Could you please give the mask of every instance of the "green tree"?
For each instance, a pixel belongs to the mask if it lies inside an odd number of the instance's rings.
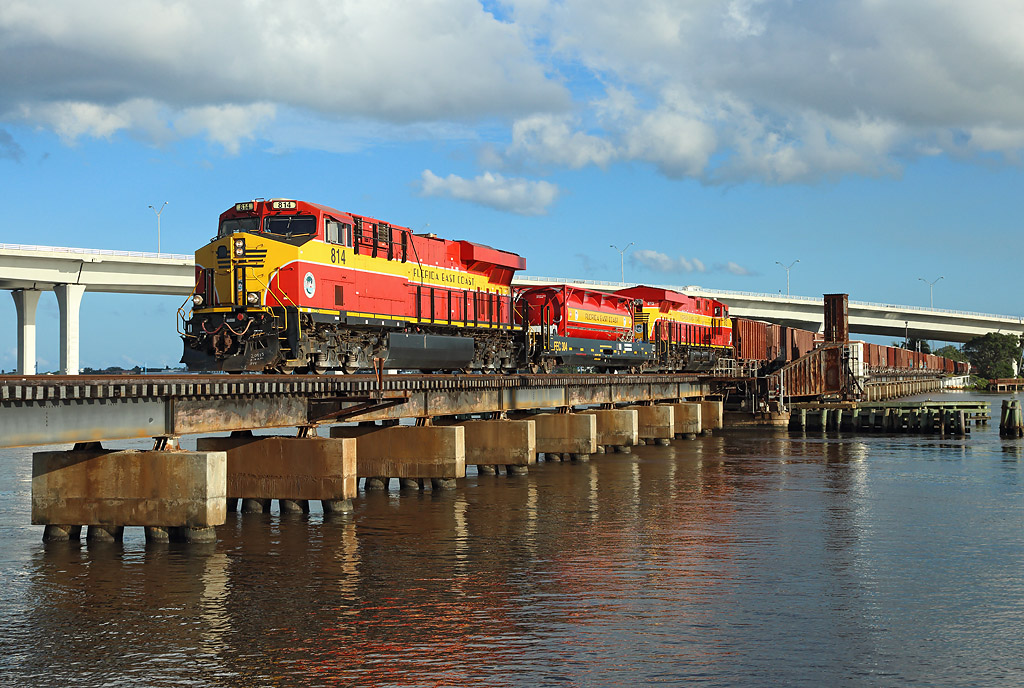
[[[1009,334],[989,333],[980,337],[976,337],[964,345],[964,353],[975,368],[978,375],[987,379],[1008,378],[1014,376],[1014,364],[1020,359],[1021,353],[1020,341],[1018,336]]]
[[[919,351],[923,353],[931,353],[930,344],[928,340],[918,339],[920,338],[912,337],[907,341],[902,341],[896,340],[892,341],[891,346],[898,348],[904,348],[913,351]]]
[[[967,356],[953,345],[947,345],[938,349],[933,353],[936,355],[941,356],[954,361],[967,362],[968,360]]]

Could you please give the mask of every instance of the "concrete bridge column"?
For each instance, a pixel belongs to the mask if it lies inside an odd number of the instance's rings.
[[[23,375],[31,375],[36,374],[36,311],[41,292],[37,290],[29,290],[19,289],[11,292],[15,304],[17,316],[18,368],[17,373]]]
[[[676,438],[693,439],[702,432],[701,405],[699,402],[683,402],[671,404],[674,411],[675,434]]]
[[[668,445],[675,434],[674,409],[672,405],[653,405],[647,406],[640,405],[627,408],[638,411],[639,433],[639,438],[649,444],[655,444]]]
[[[79,317],[81,300],[86,286],[78,284],[57,284],[54,289],[58,302],[60,317],[60,373],[67,375],[79,375]]]
[[[534,420],[474,420],[451,423],[465,429],[465,463],[477,465],[479,474],[497,474],[503,465],[507,475],[522,475],[528,473],[528,466],[536,463],[536,429]]]
[[[587,461],[597,450],[597,419],[593,414],[560,413],[556,414],[537,414],[530,417],[536,422],[536,451],[546,454],[565,455],[575,461]]]
[[[365,478],[369,487],[374,480],[382,480],[385,490],[392,477],[414,479],[424,487],[428,480],[434,490],[456,488],[455,479],[466,477],[466,429],[457,426],[336,426],[331,428],[331,438],[354,438],[356,442],[356,470],[358,477]]]
[[[240,435],[229,437],[205,437],[197,439],[197,449],[201,451],[220,451],[226,453],[226,496],[233,500],[242,499],[242,513],[269,513],[272,499],[278,499],[281,513],[304,513],[309,511],[308,500],[320,500],[325,513],[352,511],[351,499],[356,496],[356,440]]]
[[[214,526],[224,524],[226,517],[226,455],[222,452],[104,450],[98,443],[85,443],[70,451],[49,451],[33,453],[32,502],[32,523],[47,526],[43,540],[66,540],[80,537],[81,525],[87,525],[90,541],[120,541],[124,526],[145,526],[148,538],[162,534],[191,542],[215,540]]]
[[[639,443],[639,418],[637,409],[591,409],[581,412],[587,415],[593,415],[596,419],[597,445],[609,451],[617,449],[624,453],[631,447]]]

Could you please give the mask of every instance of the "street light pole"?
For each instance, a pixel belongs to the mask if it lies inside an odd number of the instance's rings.
[[[941,276],[935,280],[931,282],[919,277],[919,281],[922,281],[929,285],[930,303],[930,308],[934,308],[933,299],[933,286],[940,280],[945,278]]]
[[[162,212],[164,208],[169,202],[165,201],[158,211],[153,205],[149,205],[148,207],[153,210],[156,215],[157,220],[158,238],[158,248],[157,253],[159,254],[161,251],[160,238],[160,217]]]
[[[611,244],[610,247],[620,252],[620,281],[623,285],[625,284],[624,277],[624,252],[636,242],[630,242],[627,246],[621,249]]]
[[[777,264],[783,267],[786,271],[787,293],[787,297],[790,296],[790,269],[797,263],[801,260],[797,259],[791,263],[787,266],[778,261],[776,261]]]

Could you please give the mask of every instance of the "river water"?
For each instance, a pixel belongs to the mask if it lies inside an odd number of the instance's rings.
[[[361,494],[350,517],[230,514],[215,545],[146,546],[141,528],[127,528],[123,545],[41,544],[42,527],[30,526],[30,449],[0,452],[0,686],[620,686],[647,685],[774,686],[1011,686],[1024,682],[1024,442],[1000,439],[995,425],[963,440],[928,436],[830,435],[781,431],[730,432],[664,447],[638,447],[632,455],[598,455],[588,464],[540,463],[525,477],[470,476],[451,492]]]

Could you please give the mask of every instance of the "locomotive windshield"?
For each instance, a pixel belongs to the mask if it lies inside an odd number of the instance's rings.
[[[281,235],[286,237],[295,236],[311,235],[315,234],[317,229],[316,217],[307,215],[281,215],[279,216],[270,216],[265,219],[264,228],[265,233]]]
[[[242,232],[257,232],[259,224],[259,217],[243,217],[239,218],[228,219],[221,222],[218,235],[220,237],[228,236],[235,233]]]

